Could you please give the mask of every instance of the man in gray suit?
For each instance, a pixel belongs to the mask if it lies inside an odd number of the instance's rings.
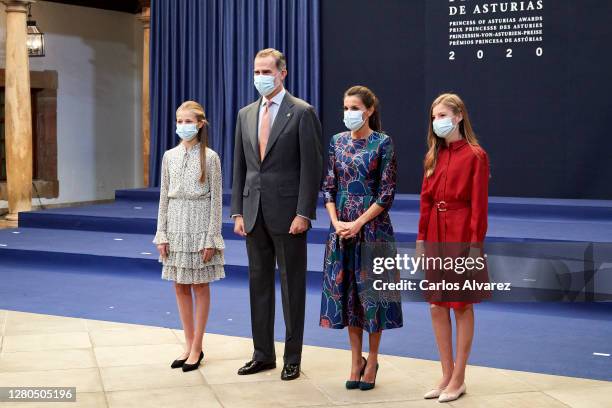
[[[254,83],[261,96],[257,101],[241,109],[238,113],[235,136],[231,213],[235,223],[234,232],[245,237],[249,264],[249,281],[252,333],[254,348],[253,359],[237,371],[239,375],[251,374],[276,367],[274,342],[275,268],[279,264],[283,308],[286,331],[283,369],[281,377],[284,381],[299,378],[304,326],[307,254],[307,232],[316,216],[316,209],[323,170],[323,155],[321,145],[321,125],[312,106],[288,93],[282,86],[287,73],[285,56],[275,48],[258,51],[254,63]]]

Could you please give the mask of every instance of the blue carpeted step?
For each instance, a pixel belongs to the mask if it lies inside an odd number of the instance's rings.
[[[133,201],[121,200],[112,203],[60,208],[23,212],[19,213],[19,226],[27,228],[47,228],[115,232],[139,233],[143,234],[152,233],[156,230],[156,218],[159,204],[147,201]]]
[[[489,216],[501,217],[539,219],[572,220],[593,220],[612,221],[612,200],[562,199],[512,197],[489,197]],[[143,188],[135,189],[116,190],[115,196],[117,200],[140,201],[151,201],[157,203],[159,199],[159,188]],[[399,211],[419,211],[419,194],[396,194],[392,210]],[[224,190],[224,203],[229,204],[231,200],[231,190]],[[320,195],[319,207],[325,206]]]
[[[150,202],[159,203],[159,188],[139,188],[137,189],[123,189],[115,191],[115,199],[118,201],[131,201]],[[394,210],[411,211],[418,211],[419,205],[419,195],[402,194],[397,196],[393,206]],[[223,193],[223,202],[229,206],[231,201],[231,189],[225,189]],[[324,207],[324,202],[322,194],[319,194],[318,207]]]
[[[159,188],[138,188],[136,189],[121,189],[115,191],[115,200],[118,201],[139,202],[143,203],[148,202],[157,205],[159,201]],[[223,195],[223,202],[229,204],[231,201],[231,190],[224,190]]]
[[[51,271],[64,268],[80,267],[84,274],[93,269],[106,269],[114,273],[159,275],[161,270],[156,248],[152,241],[153,235],[109,232],[34,228],[0,229],[0,265],[32,266],[41,268],[48,267]],[[245,242],[237,240],[226,240],[225,258],[227,271],[244,271],[248,264]],[[323,269],[325,245],[308,243],[307,269],[312,273],[321,273]],[[529,272],[518,273],[506,266],[501,270],[497,269],[499,279],[504,282],[511,282],[514,288],[530,288],[532,284],[522,280],[524,276],[531,277],[536,276]],[[612,294],[612,282],[600,274],[597,280],[597,293],[602,296]],[[489,251],[489,255],[509,256],[508,249],[501,248],[501,254],[496,251]],[[406,271],[402,276],[408,279],[416,279],[423,276],[409,275]],[[502,258],[490,258],[490,266]],[[517,253],[511,255],[522,257],[531,255]],[[516,296],[521,299],[521,292],[516,292]],[[544,275],[537,274],[540,280]]]
[[[110,267],[129,267],[139,265],[159,272],[161,267],[158,261],[157,247],[152,243],[153,235],[128,233],[34,228],[21,228],[0,230],[0,263],[7,261],[16,260],[23,263],[34,262],[57,264],[106,265]],[[248,265],[244,241],[234,240],[226,240],[225,258],[228,265],[244,267]],[[308,243],[308,270],[321,272],[323,262],[324,246],[320,244],[312,244]]]
[[[136,188],[134,189],[123,189],[115,190],[115,200],[142,201],[150,201],[159,202],[159,188]]]
[[[146,188],[148,189],[134,189],[137,191],[127,190],[116,190],[115,197],[115,201],[133,201],[154,203],[157,205],[159,201],[159,189]],[[414,206],[415,203],[408,203],[409,205],[399,202],[395,207],[395,209],[418,209],[418,203]],[[226,189],[223,193],[223,203],[228,206],[231,204],[231,191]],[[318,201],[318,207],[324,207],[324,200],[321,194]]]
[[[157,220],[158,204],[151,201],[118,200],[112,203],[21,212],[19,218],[19,226],[26,228],[67,229],[78,230],[146,234],[155,234]],[[309,234],[309,242],[322,244],[326,241],[329,229],[329,219],[325,209],[319,208],[317,212],[317,219],[313,223],[313,228]],[[396,236],[399,241],[414,241],[417,233],[410,231],[403,231],[403,219],[407,219],[403,213],[394,213],[394,217],[398,219],[396,227]],[[227,239],[243,239],[233,233],[234,224],[228,207],[224,207],[222,233]]]
[[[150,201],[119,200],[112,203],[24,212],[20,213],[19,226],[30,228],[49,228],[147,234],[151,234],[155,232],[158,203]],[[603,221],[566,219],[553,222],[548,219],[534,219],[490,216],[487,240],[506,241],[556,240],[577,241],[612,242],[612,220]],[[419,218],[418,212],[392,210],[390,214],[397,240],[401,242],[411,242],[415,240]],[[313,228],[309,233],[309,242],[321,244],[325,242],[329,229],[329,219],[326,211],[323,207],[317,209],[317,218],[313,223]],[[233,233],[233,224],[228,206],[223,208],[223,234],[226,239],[231,240],[241,239]]]

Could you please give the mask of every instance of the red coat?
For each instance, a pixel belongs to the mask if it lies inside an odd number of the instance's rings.
[[[462,242],[483,243],[487,229],[489,162],[486,152],[480,147],[470,146],[464,138],[451,143],[449,147],[443,144],[438,153],[438,160],[433,174],[429,177],[424,176],[420,199],[420,218],[417,239],[432,242]],[[446,206],[441,201],[446,203],[447,211],[439,211]]]
[[[433,174],[429,177],[424,176],[420,200],[420,218],[417,239],[430,242],[477,243],[481,245],[484,241],[487,229],[489,162],[486,152],[480,147],[470,146],[464,138],[447,145],[442,145],[438,153],[438,160]],[[434,301],[444,299],[443,292],[429,292],[424,295],[432,303],[447,307],[460,308],[490,296],[490,292],[482,291],[452,293],[447,299],[463,299],[467,301]],[[430,282],[446,279],[462,281],[462,277],[453,273],[443,278],[435,272],[428,272],[426,276]],[[486,269],[478,275],[478,281],[489,281]],[[449,252],[457,252],[460,246],[455,246]],[[426,252],[438,250],[430,245]]]

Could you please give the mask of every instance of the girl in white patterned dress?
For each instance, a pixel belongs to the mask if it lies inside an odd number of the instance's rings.
[[[157,246],[160,254],[159,261],[163,263],[162,278],[174,281],[179,312],[185,335],[185,352],[171,364],[172,368],[182,367],[183,372],[197,369],[203,357],[202,344],[209,311],[210,299],[209,282],[224,278],[224,241],[221,234],[222,216],[222,185],[220,159],[216,152],[207,147],[208,126],[203,107],[195,101],[185,101],[176,111],[176,132],[182,140],[177,146],[165,152],[162,161],[159,210],[156,235],[153,241]],[[192,289],[195,296],[195,317],[193,310]]]

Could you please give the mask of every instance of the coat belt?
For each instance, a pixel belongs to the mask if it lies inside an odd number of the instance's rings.
[[[458,209],[466,208],[470,207],[470,201],[453,201],[449,202],[443,201],[438,201],[434,203],[434,207],[439,211],[455,210]]]

